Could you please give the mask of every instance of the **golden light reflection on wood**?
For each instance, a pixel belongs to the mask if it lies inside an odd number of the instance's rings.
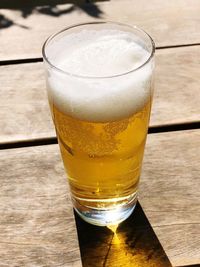
[[[114,234],[113,232],[113,236],[112,243],[113,245],[117,245],[120,246],[121,244],[121,243],[120,239],[119,234],[118,235],[116,231]]]
[[[106,227],[109,229],[115,234],[119,225],[120,224],[115,224],[117,225],[110,225]]]
[[[77,216],[76,217],[77,227],[83,267],[160,267],[172,267],[164,251],[148,221],[140,205],[138,204],[134,212],[129,219],[119,225],[106,227],[99,227],[88,224],[84,222]]]

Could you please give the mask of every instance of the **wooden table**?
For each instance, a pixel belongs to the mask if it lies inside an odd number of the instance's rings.
[[[82,5],[66,4],[52,8],[42,7],[31,7],[24,9],[0,9],[1,26],[0,31],[0,80],[1,84],[0,135],[1,156],[0,193],[0,266],[81,266],[80,254],[75,223],[64,172],[47,103],[41,53],[41,46],[49,35],[71,24],[88,21],[106,19],[139,25],[153,36],[157,47],[156,56],[157,61],[155,94],[140,188],[140,202],[150,222],[173,266],[179,266],[196,264],[200,267],[200,181],[199,177],[200,139],[199,123],[200,107],[200,18],[200,0],[171,0],[167,1],[155,0],[112,0],[93,4]]]

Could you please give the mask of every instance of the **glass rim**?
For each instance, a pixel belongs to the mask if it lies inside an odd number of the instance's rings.
[[[131,25],[123,23],[111,21],[91,21],[93,22],[88,22],[76,24],[74,24],[65,28],[49,36],[44,43],[42,47],[42,53],[43,59],[50,67],[59,72],[66,75],[78,78],[87,79],[106,79],[124,76],[134,72],[137,71],[143,67],[153,58],[155,51],[155,44],[151,36],[145,31],[139,27],[135,25]],[[125,26],[131,29],[134,29],[143,34],[150,40],[151,46],[151,51],[149,57],[145,60],[146,61],[137,67],[125,72],[113,75],[103,76],[93,76],[81,75],[66,71],[60,68],[59,68],[48,59],[46,52],[46,48],[51,40],[52,40],[57,36],[62,33],[70,29],[86,25],[95,24],[110,24],[108,23],[121,26]]]

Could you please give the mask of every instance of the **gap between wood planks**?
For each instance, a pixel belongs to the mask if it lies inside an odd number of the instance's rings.
[[[37,58],[29,58],[21,59],[5,60],[0,60],[0,66],[10,65],[17,64],[34,63],[38,62],[42,62],[43,60],[42,56]],[[194,43],[190,44],[176,45],[163,46],[160,46],[156,47],[156,50],[167,49],[174,48],[178,48],[194,46],[200,46],[200,43]]]
[[[57,144],[57,138],[55,137],[49,137],[45,138],[39,138],[28,140],[24,140],[9,142],[7,142],[0,144],[0,150],[5,149],[19,148],[22,147],[39,146],[53,144]],[[200,127],[200,121],[195,121],[197,122],[192,122],[176,124],[168,125],[163,125],[153,126],[149,127],[148,132],[150,134],[166,132],[177,131],[188,130],[199,129]],[[41,57],[39,58],[28,58],[24,59],[6,60],[0,61],[0,66],[10,65],[17,64],[33,63],[38,62],[42,62],[43,60]],[[156,49],[158,50],[163,49],[178,48],[192,46],[199,46],[200,44],[200,43],[192,43],[194,44],[177,45],[167,46],[157,47]]]
[[[58,144],[57,139],[56,137],[49,137],[45,138],[39,138],[35,139],[9,142],[0,144],[0,150],[5,149],[19,148],[23,147],[38,146],[54,144]],[[190,122],[188,123],[174,124],[170,125],[154,126],[149,127],[148,132],[148,134],[160,133],[167,132],[179,131],[188,130],[200,129],[200,122]]]

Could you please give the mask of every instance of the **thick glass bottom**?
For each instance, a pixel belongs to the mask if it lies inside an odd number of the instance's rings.
[[[121,222],[127,219],[132,213],[135,207],[137,200],[137,192],[132,195],[127,197],[127,201],[122,203],[121,199],[120,198],[118,202],[115,198],[115,204],[105,207],[107,208],[102,208],[92,207],[92,205],[84,205],[81,204],[82,200],[72,197],[73,204],[76,211],[81,218],[85,221],[92,224],[99,226],[106,226],[119,224]],[[101,200],[101,205],[102,203],[105,200]],[[90,202],[89,200],[87,200],[87,204]],[[91,204],[95,201],[91,200]],[[109,201],[112,203],[112,200]],[[108,202],[108,200],[105,201]]]

